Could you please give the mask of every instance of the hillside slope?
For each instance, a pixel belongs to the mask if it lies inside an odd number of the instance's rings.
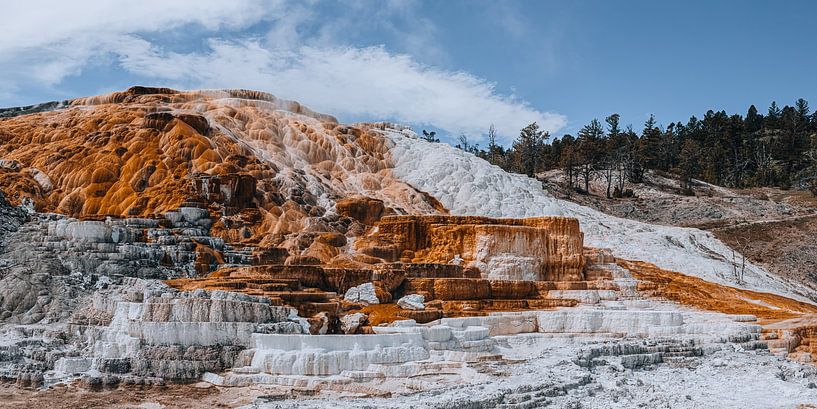
[[[579,218],[587,245],[610,248],[617,257],[651,262],[660,267],[703,278],[710,281],[760,291],[767,291],[797,298],[815,300],[817,292],[779,277],[748,261],[742,283],[734,278],[734,260],[740,263],[740,256],[709,232],[697,229],[655,225],[608,215],[588,207],[555,198],[543,188],[541,182],[523,175],[511,174],[473,155],[443,144],[432,146],[427,142],[392,132],[387,135],[397,146],[391,151],[395,164],[394,174],[411,185],[436,197],[454,214],[502,217],[530,217],[544,215],[559,215]]]
[[[698,228],[712,232],[716,237],[757,265],[776,275],[808,288],[817,288],[817,250],[813,239],[817,226],[817,199],[810,192],[766,187],[762,188],[735,189],[717,186],[700,181],[693,181],[691,196],[681,190],[677,174],[649,171],[645,174],[643,182],[636,184],[625,180],[625,188],[634,191],[634,197],[606,198],[606,184],[601,174],[590,177],[590,193],[580,193],[566,187],[564,171],[553,170],[537,175],[548,192],[557,197],[615,216],[653,224]],[[743,259],[737,255],[738,263]]]
[[[616,256],[655,263],[659,267],[694,275],[715,282],[814,300],[814,291],[781,278],[750,262],[741,281],[735,278],[735,264],[741,257],[711,234],[702,230],[655,225],[611,216],[552,196],[536,180],[505,172],[472,155],[443,144],[431,145],[406,130],[396,130],[384,124],[339,125],[333,117],[316,113],[294,102],[280,100],[269,94],[243,90],[178,91],[135,86],[127,91],[68,101],[49,111],[0,119],[0,186],[13,203],[30,202],[37,212],[57,212],[93,220],[108,217],[153,217],[183,206],[201,207],[218,216],[210,232],[228,242],[240,241],[265,247],[282,246],[301,253],[312,246],[316,233],[357,234],[362,229],[338,218],[336,200],[358,196],[381,200],[389,213],[422,214],[445,212],[440,203],[453,214],[502,217],[571,216],[579,218],[589,246],[611,248]],[[325,262],[338,254],[334,251],[322,256]]]
[[[611,216],[552,196],[536,180],[505,172],[472,155],[443,144],[431,145],[415,137],[410,131],[393,129],[381,124],[340,125],[333,117],[313,112],[294,102],[280,100],[269,94],[241,90],[177,92],[173,90],[135,87],[123,92],[68,101],[66,108],[3,119],[0,123],[0,185],[13,203],[31,200],[36,211],[56,212],[88,218],[121,217],[150,217],[184,205],[206,207],[220,215],[212,229],[213,234],[224,239],[306,250],[313,242],[301,239],[304,232],[331,232],[346,234],[350,228],[336,220],[335,201],[357,195],[380,199],[391,212],[420,214],[441,212],[440,202],[453,214],[511,217],[558,215],[579,217],[588,245],[611,248],[618,257],[651,262],[663,268],[698,276],[715,282],[813,299],[813,291],[786,281],[749,262],[742,283],[734,278],[734,263],[740,256],[708,232],[695,229],[659,226]]]

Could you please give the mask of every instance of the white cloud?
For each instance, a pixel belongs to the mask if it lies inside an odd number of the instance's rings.
[[[58,84],[66,77],[80,73],[82,69],[109,53],[117,53],[143,41],[138,34],[169,32],[193,23],[207,30],[238,29],[263,20],[269,13],[284,10],[281,2],[263,2],[256,0],[237,0],[228,2],[187,0],[142,0],[138,2],[121,2],[94,0],[70,3],[58,0],[32,0],[4,5],[4,31],[0,39],[0,91],[9,92],[19,90],[21,86],[32,84],[51,86]]]
[[[413,50],[433,42],[434,28],[429,21],[421,32],[406,32],[406,48],[412,55],[390,52],[381,46],[355,47],[344,45],[338,34],[352,30],[342,17],[305,37],[303,27],[322,18],[300,3],[243,1],[225,2],[183,1],[143,1],[138,3],[85,2],[80,6],[60,7],[61,3],[12,5],[6,36],[0,37],[0,95],[15,92],[31,83],[57,87],[67,78],[94,64],[117,64],[127,72],[189,88],[207,87],[254,88],[299,101],[317,110],[336,115],[396,120],[421,126],[434,126],[455,134],[463,132],[478,140],[492,123],[507,142],[527,123],[537,121],[544,130],[555,131],[567,124],[563,116],[537,110],[524,101],[498,93],[493,83],[464,72],[446,70],[419,63]],[[205,50],[180,53],[150,42],[148,34],[158,35],[186,29],[192,24],[209,32]],[[415,19],[412,2],[397,2],[375,10],[379,22],[391,13]],[[257,38],[234,32],[263,21],[267,24],[267,36]],[[434,49],[428,55],[442,52]]]
[[[563,116],[536,110],[523,101],[496,93],[493,84],[465,72],[451,72],[420,64],[407,55],[393,54],[380,47],[356,48],[349,47],[325,48],[301,47],[295,50],[278,51],[266,49],[258,41],[210,41],[210,53],[196,54],[162,53],[158,50],[144,51],[123,57],[123,66],[130,71],[146,76],[168,79],[189,87],[240,87],[270,90],[282,97],[295,99],[317,110],[338,115],[368,116],[374,118],[386,118],[422,125],[432,125],[454,133],[464,132],[478,139],[493,123],[508,142],[525,124],[535,121],[545,130],[554,131],[563,127],[566,122]]]
[[[254,0],[234,0],[229,2],[188,0],[141,0],[137,2],[120,2],[101,0],[86,0],[69,4],[60,0],[32,0],[23,2],[14,2],[4,5],[4,35],[0,37],[0,51],[23,49],[69,41],[78,36],[106,37],[112,34],[164,31],[173,29],[185,24],[195,23],[212,30],[224,27],[239,28],[258,21],[271,9],[284,10],[279,1],[273,3]]]

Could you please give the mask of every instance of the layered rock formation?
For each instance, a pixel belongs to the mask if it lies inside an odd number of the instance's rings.
[[[374,327],[375,335],[347,335],[312,337],[304,335],[254,335],[254,347],[245,352],[252,357],[247,366],[237,367],[223,375],[209,374],[203,378],[218,385],[235,386],[258,384],[287,385],[295,382],[312,388],[357,391],[364,389],[361,384],[375,386],[387,379],[427,376],[438,370],[465,376],[469,364],[503,359],[499,347],[510,337],[521,334],[539,334],[554,336],[589,334],[614,338],[643,339],[659,336],[673,338],[655,346],[634,343],[623,347],[602,346],[582,350],[575,359],[576,364],[584,367],[610,365],[609,359],[618,359],[625,368],[642,368],[668,360],[711,354],[734,343],[751,350],[762,349],[766,346],[759,341],[760,325],[745,322],[745,317],[708,314],[683,314],[672,311],[639,310],[634,305],[622,304],[620,310],[579,308],[557,311],[518,313],[498,313],[487,317],[446,318],[424,325],[418,325],[412,321],[400,321],[391,326]]]
[[[73,314],[67,328],[54,328],[49,331],[52,337],[63,331],[82,335],[69,338],[72,342],[53,351],[51,355],[58,358],[53,364],[53,371],[46,374],[46,381],[79,374],[86,374],[106,383],[158,381],[183,381],[197,378],[207,371],[219,371],[232,366],[249,342],[252,333],[265,332],[300,333],[304,331],[302,323],[290,320],[293,316],[290,309],[271,305],[268,299],[220,291],[181,293],[154,282],[129,278],[121,284],[95,293],[90,303]]]
[[[518,369],[521,362],[555,355],[552,367],[579,376],[560,387],[522,388],[473,406],[517,405],[534,407],[550,403],[549,398],[591,386],[598,374],[649,369],[669,361],[692,367],[723,351],[765,351],[809,361],[817,345],[812,305],[779,296],[727,287],[641,263],[617,259],[609,249],[585,248],[584,230],[594,232],[596,244],[612,228],[578,211],[585,224],[572,217],[541,216],[560,213],[555,199],[512,202],[491,192],[484,203],[469,203],[466,198],[413,173],[402,154],[423,145],[407,130],[385,124],[340,125],[335,119],[265,93],[239,90],[183,92],[162,88],[134,87],[124,92],[14,110],[0,110],[0,188],[15,206],[0,200],[0,376],[17,380],[19,386],[39,386],[79,379],[91,389],[127,384],[145,385],[202,380],[222,386],[264,385],[285,390],[323,391],[349,396],[385,396],[492,381]],[[536,182],[484,169],[480,161],[472,178],[496,179],[518,196],[535,192]],[[687,245],[674,231],[663,240],[716,258],[713,245],[690,234]],[[442,203],[451,204],[451,213],[511,215],[521,218],[452,216]],[[471,164],[478,159],[456,153],[451,160]],[[484,208],[500,197],[495,213]],[[560,356],[553,343],[571,353]],[[417,189],[434,190],[438,198]]]
[[[356,249],[362,253],[391,262],[401,261],[419,263],[453,263],[477,270],[485,278],[513,280],[546,281],[583,281],[583,237],[576,219],[549,217],[518,219],[497,219],[477,217],[449,216],[390,216],[382,219],[372,233],[356,240]]]

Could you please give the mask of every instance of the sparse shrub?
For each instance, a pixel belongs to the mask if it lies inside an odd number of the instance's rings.
[[[783,190],[790,190],[792,187],[792,185],[790,177],[786,174],[785,174],[781,177],[780,184],[780,189]]]
[[[612,197],[617,198],[634,198],[636,197],[634,192],[632,189],[628,188],[623,191],[618,187],[615,187],[613,191]]]
[[[436,131],[433,131],[429,132],[425,130],[422,131],[423,134],[422,139],[423,139],[428,142],[437,143],[441,141],[436,137]]]

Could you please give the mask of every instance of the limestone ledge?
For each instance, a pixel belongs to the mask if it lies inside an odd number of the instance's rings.
[[[346,383],[381,378],[408,376],[424,371],[426,366],[434,363],[446,365],[455,372],[465,363],[501,358],[509,339],[520,336],[537,337],[568,336],[600,336],[612,339],[668,339],[669,346],[612,350],[608,348],[587,352],[583,362],[605,355],[629,355],[624,360],[628,368],[662,362],[663,357],[681,350],[692,356],[716,350],[726,343],[740,343],[747,348],[763,347],[758,341],[761,326],[748,322],[752,318],[715,313],[681,312],[674,310],[662,310],[659,304],[618,302],[598,307],[582,307],[513,313],[496,313],[485,316],[441,319],[428,324],[417,324],[412,320],[397,321],[388,326],[372,327],[375,334],[310,336],[306,335],[253,334],[254,348],[245,351],[253,356],[249,365],[237,367],[223,375],[207,374],[203,379],[216,384],[230,386],[250,384],[256,382],[282,385],[291,382],[315,383],[299,377],[325,377],[323,381]],[[677,342],[692,346],[686,349],[673,347]]]
[[[98,291],[70,329],[80,351],[57,359],[48,379],[59,380],[87,373],[104,373],[145,378],[160,378],[175,381],[183,381],[197,378],[207,371],[219,371],[232,367],[241,356],[240,351],[253,346],[253,333],[304,332],[304,326],[290,308],[271,305],[268,298],[216,290],[212,291],[198,290],[190,292],[176,291],[157,281],[130,278],[122,285]],[[81,324],[91,316],[110,317],[105,326]]]

